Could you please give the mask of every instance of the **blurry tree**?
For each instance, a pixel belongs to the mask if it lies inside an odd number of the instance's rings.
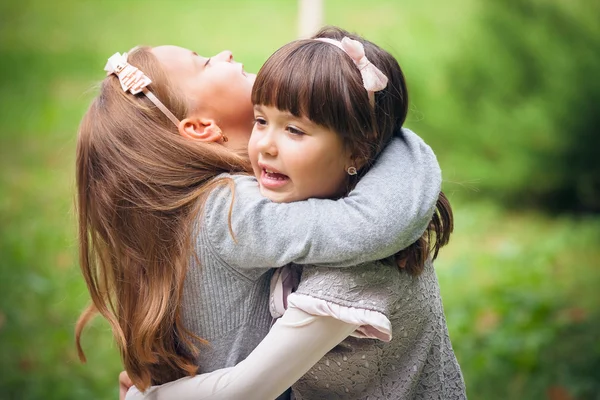
[[[600,145],[600,23],[600,2],[582,1],[499,0],[481,5],[478,22],[465,29],[464,37],[452,39],[462,41],[464,48],[450,64],[443,88],[430,103],[441,105],[441,110],[428,112],[439,146],[450,150],[441,156],[448,166],[456,170],[456,179],[473,183],[485,193],[517,205],[531,205],[553,210],[582,211],[600,211],[600,163],[598,156]]]

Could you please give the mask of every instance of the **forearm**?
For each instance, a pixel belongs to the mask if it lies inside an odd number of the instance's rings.
[[[236,238],[230,236],[227,217],[231,200],[226,197],[214,202],[215,209],[206,217],[206,232],[215,253],[229,264],[242,268],[263,268],[280,267],[291,262],[331,266],[347,266],[369,261],[385,258],[410,245],[424,232],[432,216],[441,186],[441,174],[435,156],[429,147],[412,132],[406,130],[406,141],[396,138],[384,151],[372,169],[363,177],[349,196],[336,201],[316,199],[286,204],[273,203],[261,197],[255,182],[238,180],[232,214],[231,226]]]
[[[137,400],[141,399],[152,400],[174,399],[187,400],[211,400],[230,399],[263,400],[276,398],[301,377],[323,356],[356,329],[356,325],[351,325],[333,318],[312,316],[300,310],[291,308],[278,320],[269,333],[247,358],[234,367],[219,370],[191,378],[185,378],[160,386],[152,387],[145,395],[133,388],[127,394],[126,400]]]

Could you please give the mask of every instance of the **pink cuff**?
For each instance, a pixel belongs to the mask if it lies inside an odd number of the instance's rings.
[[[306,295],[295,293],[291,293],[288,298],[288,307],[294,307],[302,310],[310,314],[320,316],[329,316],[353,325],[358,325],[357,329],[351,336],[362,338],[378,339],[385,342],[389,342],[392,338],[392,332],[391,323],[387,317],[380,312],[366,309],[352,307],[348,307]]]

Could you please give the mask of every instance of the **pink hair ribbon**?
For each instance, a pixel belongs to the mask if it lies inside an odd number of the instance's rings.
[[[341,49],[351,58],[359,70],[363,80],[363,84],[368,93],[372,105],[374,105],[374,93],[383,90],[387,85],[388,79],[383,72],[370,62],[366,56],[363,44],[358,41],[345,37],[340,41],[327,38],[316,38],[315,40],[321,41],[332,44]]]
[[[141,92],[177,126],[179,126],[180,120],[146,87],[153,82],[141,71],[127,62],[127,53],[120,54],[118,52],[109,58],[104,70],[107,71],[107,75],[115,74],[119,79],[121,86],[124,91],[135,95]]]

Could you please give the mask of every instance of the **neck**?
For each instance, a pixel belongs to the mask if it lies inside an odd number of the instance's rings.
[[[244,124],[241,127],[239,124],[236,126],[222,127],[224,137],[225,135],[228,141],[222,144],[230,150],[242,154],[247,155],[247,151],[249,138],[252,131],[252,124]]]

